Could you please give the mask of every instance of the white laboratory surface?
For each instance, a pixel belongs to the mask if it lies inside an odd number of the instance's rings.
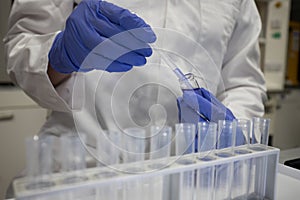
[[[277,183],[276,192],[277,200],[290,200],[299,199],[300,197],[300,170],[295,169],[284,165],[282,164],[286,161],[295,159],[300,158],[300,148],[294,148],[292,149],[288,149],[280,152],[280,156],[279,160],[280,164],[278,166]]]
[[[33,101],[23,92],[19,89],[15,87],[6,86],[4,87],[0,87],[0,132],[1,136],[0,145],[0,199],[3,199],[7,188],[13,177],[20,173],[25,166],[25,138],[32,135],[36,134],[42,125],[46,121],[47,110],[40,107]]]
[[[295,169],[284,165],[279,163],[278,167],[277,180],[276,192],[277,200],[295,200],[300,198],[300,170]]]

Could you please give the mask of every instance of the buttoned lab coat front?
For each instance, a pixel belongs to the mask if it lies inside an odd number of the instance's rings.
[[[100,130],[107,129],[117,130],[135,126],[142,127],[148,127],[153,123],[173,125],[178,121],[176,98],[182,94],[177,78],[172,72],[159,58],[159,54],[154,50],[153,56],[149,58],[146,66],[136,67],[127,73],[109,73],[104,71],[96,70],[85,73],[73,73],[69,79],[57,87],[53,87],[47,75],[48,54],[56,34],[64,28],[65,21],[72,11],[75,2],[71,0],[15,0],[9,20],[9,29],[5,42],[7,58],[7,69],[11,79],[23,89],[31,97],[42,106],[53,111],[40,132],[59,135],[70,132],[80,132],[88,135],[88,142],[93,146],[94,137]],[[131,10],[141,17],[152,26],[158,37],[157,47],[165,49],[172,53],[172,59],[185,73],[194,72],[200,79],[200,85],[208,89],[226,106],[232,111],[237,118],[250,118],[254,116],[262,116],[264,111],[263,104],[265,97],[265,82],[259,66],[259,52],[258,39],[261,28],[259,15],[253,0],[151,0],[147,1],[133,0],[129,1],[119,0],[112,0],[111,2]]]

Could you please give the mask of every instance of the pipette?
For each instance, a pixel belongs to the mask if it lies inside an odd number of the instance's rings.
[[[168,55],[164,53],[160,52],[160,50],[156,52],[160,55],[162,59],[167,65],[174,73],[178,78],[184,85],[185,88],[190,89],[195,89],[192,86],[192,85],[183,73],[176,65]],[[191,109],[198,115],[206,121],[209,122],[209,119],[198,111],[199,110],[195,109],[191,106],[187,104],[187,106]],[[154,49],[159,49],[155,46],[157,45],[152,44],[152,45]]]
[[[183,73],[175,64],[168,55],[159,51],[157,51],[161,57],[162,59],[167,65],[175,74],[178,78],[178,79],[184,83],[185,87],[189,89],[193,89],[192,85],[191,84],[188,79],[187,79]]]

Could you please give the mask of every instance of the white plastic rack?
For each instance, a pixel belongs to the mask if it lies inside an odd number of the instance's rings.
[[[14,181],[15,194],[17,199],[91,199],[100,200],[104,199],[115,200],[153,199],[158,200],[193,200],[204,199],[208,200],[213,199],[275,199],[276,173],[279,153],[279,149],[259,144],[252,144],[232,148],[215,150],[208,152],[196,153],[180,156],[113,165],[105,167],[99,167],[69,172],[46,175],[33,178],[27,177],[21,178]]]

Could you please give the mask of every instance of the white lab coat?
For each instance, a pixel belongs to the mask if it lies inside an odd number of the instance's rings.
[[[153,55],[146,66],[137,68],[125,73],[111,73],[100,71],[93,71],[86,73],[73,73],[72,77],[56,88],[52,86],[47,75],[48,53],[56,34],[64,28],[65,21],[73,9],[74,0],[15,0],[10,16],[9,29],[5,42],[7,57],[7,69],[11,79],[21,87],[31,97],[42,106],[53,111],[40,132],[60,135],[66,132],[80,132],[88,134],[91,145],[93,136],[103,129],[122,129],[134,126],[147,127],[153,122],[172,125],[177,122],[177,112],[176,97],[181,95],[178,82],[170,69],[165,66]],[[131,10],[139,15],[157,31],[159,40],[161,46],[184,57],[193,64],[195,68],[185,67],[186,72],[198,68],[204,81],[203,86],[207,87],[218,99],[232,111],[237,118],[250,118],[254,116],[262,116],[264,112],[263,101],[265,97],[265,84],[262,72],[259,67],[259,52],[258,39],[261,28],[259,15],[253,0],[151,0],[147,1],[133,0],[129,1],[119,0],[110,1]],[[198,44],[206,50],[197,48]],[[155,28],[166,28],[164,31]]]

